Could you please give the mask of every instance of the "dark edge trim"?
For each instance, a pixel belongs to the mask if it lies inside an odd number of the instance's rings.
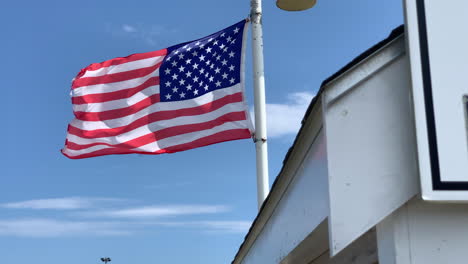
[[[305,121],[309,116],[328,83],[332,81],[365,59],[373,54],[386,45],[404,34],[404,25],[400,25],[391,32],[387,38],[381,41],[365,51],[342,68],[338,71],[323,81],[318,92],[309,105],[303,118],[301,124],[302,124],[291,147],[289,149],[283,161],[283,165],[280,171],[274,181],[270,189],[269,194],[263,203],[256,217],[252,223],[250,228],[245,236],[243,241],[235,255],[231,263],[233,264],[239,255],[240,252],[247,240],[254,227],[266,205],[270,199],[270,195],[275,188],[278,183],[280,176],[283,172],[291,154],[298,142],[299,135],[303,132],[304,126]]]
[[[468,135],[468,94],[463,96],[463,103],[465,110],[465,125],[467,133],[467,137]]]
[[[468,190],[468,181],[453,181],[447,182],[441,181],[439,157],[438,153],[437,136],[434,110],[430,64],[427,29],[426,23],[425,4],[425,0],[417,0],[417,18],[418,22],[419,38],[421,61],[421,65],[423,85],[425,109],[428,135],[429,151],[433,190]]]

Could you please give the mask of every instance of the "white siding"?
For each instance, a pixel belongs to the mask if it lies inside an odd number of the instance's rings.
[[[305,158],[272,215],[242,262],[246,264],[273,263],[278,263],[327,217],[328,211],[327,161],[326,160],[326,149],[324,137],[321,131],[312,145]]]

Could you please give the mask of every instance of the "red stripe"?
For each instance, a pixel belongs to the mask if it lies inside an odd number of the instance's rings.
[[[194,124],[190,124],[171,127],[165,128],[119,144],[111,144],[100,142],[82,145],[78,144],[68,141],[66,145],[68,149],[75,150],[79,150],[84,149],[98,145],[104,145],[113,147],[118,148],[123,148],[130,149],[140,147],[147,144],[167,138],[179,135],[210,129],[228,122],[246,120],[245,112],[244,111],[240,112],[232,112],[224,115],[212,120],[206,122]]]
[[[163,49],[161,50],[144,53],[139,53],[128,55],[130,56],[114,58],[100,63],[94,63],[80,70],[80,71],[75,78],[76,79],[80,78],[87,70],[92,71],[97,70],[101,68],[117,65],[118,65],[129,62],[134,61],[150,58],[152,57],[163,56],[167,54],[167,49]]]
[[[156,103],[160,102],[160,94],[154,94],[142,100],[135,104],[125,108],[121,108],[110,110],[99,112],[86,112],[78,111],[74,112],[77,119],[84,121],[101,121],[119,118],[133,114],[134,114]]]
[[[93,77],[88,77],[78,78],[73,81],[72,85],[72,89],[74,89],[85,86],[100,84],[104,84],[124,81],[136,78],[143,77],[153,72],[161,66],[162,62],[160,62],[155,65],[148,67],[122,72]]]
[[[153,122],[170,119],[183,116],[192,116],[207,113],[218,109],[230,103],[243,102],[243,97],[241,92],[226,96],[206,104],[190,108],[181,109],[156,112],[140,118],[125,126],[115,128],[91,130],[83,130],[70,125],[68,129],[68,133],[85,138],[92,138],[116,136],[123,133],[130,131]]]
[[[113,92],[96,94],[91,94],[82,96],[72,97],[72,104],[80,104],[97,103],[116,100],[128,98],[145,89],[151,86],[160,85],[160,80],[159,76],[150,78],[142,84],[132,88],[117,91]]]
[[[72,156],[65,154],[62,149],[62,153],[67,157],[73,159],[79,159],[100,156],[114,154],[154,154],[173,153],[177,152],[191,149],[210,145],[227,141],[242,139],[246,139],[251,137],[250,131],[247,129],[235,129],[231,130],[224,131],[196,140],[192,142],[173,146],[154,152],[149,152],[133,151],[126,149],[113,148],[105,149],[100,150],[89,153],[76,156]]]

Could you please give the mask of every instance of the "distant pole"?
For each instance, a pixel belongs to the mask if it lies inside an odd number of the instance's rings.
[[[255,128],[256,132],[255,136],[256,152],[257,180],[257,192],[258,208],[260,209],[269,192],[268,160],[267,149],[266,111],[265,102],[265,85],[264,70],[263,47],[262,18],[262,13],[261,0],[251,0],[251,6],[250,19],[252,24],[253,56],[254,88]]]

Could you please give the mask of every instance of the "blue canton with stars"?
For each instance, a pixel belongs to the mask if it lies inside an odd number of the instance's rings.
[[[188,100],[205,94],[215,90],[230,87],[240,82],[240,74],[243,32],[246,21],[244,20],[238,23],[206,37],[190,42],[180,44],[167,48],[167,55],[164,59],[160,69],[160,102],[166,102]]]

